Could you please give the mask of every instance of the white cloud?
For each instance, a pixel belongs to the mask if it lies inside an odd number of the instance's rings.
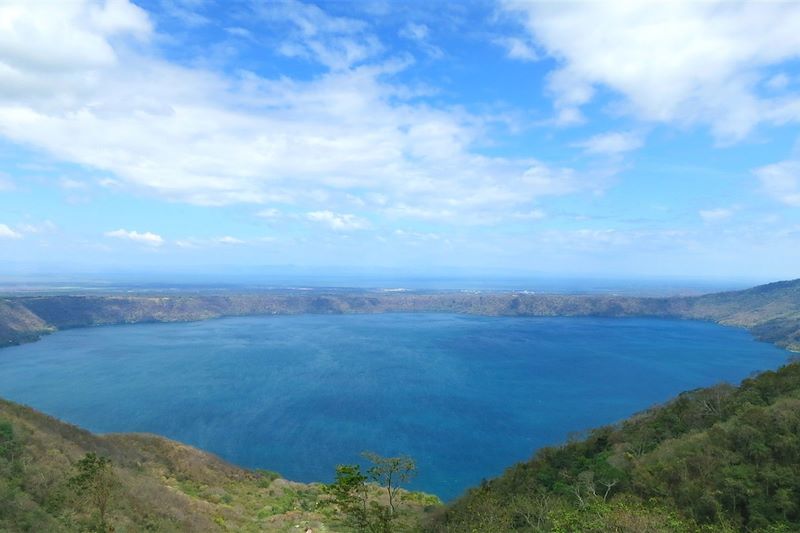
[[[245,244],[244,240],[235,237],[229,236],[225,236],[214,239],[215,243],[230,245],[236,245]]]
[[[588,154],[617,155],[640,148],[644,144],[641,135],[633,132],[608,132],[610,133],[598,134],[576,144],[576,146],[582,147]]]
[[[84,190],[88,188],[88,184],[86,182],[64,177],[59,180],[59,185],[62,189],[69,190]]]
[[[429,37],[430,35],[430,30],[428,26],[424,24],[409,22],[398,31],[399,36],[415,42],[430,56],[434,58],[440,58],[444,56],[443,51],[438,47],[430,43]]]
[[[537,61],[539,58],[534,48],[526,41],[517,37],[504,37],[493,39],[494,43],[504,48],[509,58],[524,61]]]
[[[312,4],[306,4],[293,0],[286,0],[278,3],[254,3],[254,8],[257,15],[268,21],[288,22],[294,26],[295,30],[294,36],[280,47],[279,52],[289,57],[300,57],[318,62],[335,71],[345,70],[374,56],[382,50],[382,46],[376,38],[367,32],[367,25],[363,21],[351,18],[330,16],[317,6]]]
[[[5,224],[0,224],[0,239],[21,239],[22,235]]]
[[[178,248],[191,249],[205,248],[217,246],[228,246],[248,244],[248,241],[235,237],[225,235],[227,236],[203,238],[190,237],[174,241],[174,243]]]
[[[783,91],[790,85],[791,81],[790,77],[786,73],[781,72],[767,79],[764,83],[765,87],[773,91]]]
[[[17,225],[18,232],[29,234],[41,234],[55,232],[59,228],[51,220],[45,220],[40,223],[24,223]]]
[[[191,249],[200,247],[199,245],[195,240],[189,239],[180,239],[175,241],[175,245],[180,248]]]
[[[295,29],[291,42],[328,69],[310,80],[268,79],[243,71],[233,78],[211,70],[174,64],[155,56],[155,51],[127,46],[125,36],[153,37],[146,12],[122,0],[105,3],[77,1],[43,5],[35,2],[15,4],[15,16],[4,21],[7,32],[0,31],[0,66],[14,64],[13,76],[22,81],[14,92],[0,72],[0,136],[45,151],[60,159],[112,174],[103,184],[200,205],[222,205],[240,203],[287,205],[305,212],[346,211],[359,196],[365,204],[359,211],[415,217],[417,213],[438,214],[450,221],[496,221],[543,196],[593,191],[604,186],[604,178],[550,166],[542,161],[484,156],[475,149],[483,140],[489,119],[457,109],[431,107],[414,99],[391,76],[409,64],[405,59],[376,60],[375,39],[362,21],[326,15],[320,8],[292,2],[261,8],[260,16],[290,19]],[[45,71],[33,60],[16,60],[32,46],[42,58],[52,56],[59,66]],[[103,24],[86,22],[92,9],[111,14]],[[82,44],[68,41],[72,31]],[[102,51],[84,53],[85,46]]]
[[[30,2],[23,0],[9,0],[0,4],[0,99],[7,98],[13,99],[23,95],[34,100],[38,96],[47,97],[55,84],[66,83],[81,87],[88,81],[83,74],[93,70],[111,67],[118,63],[118,55],[109,39],[124,34],[146,39],[152,28],[146,13],[126,0],[115,0],[106,2],[84,1],[60,2],[56,5],[49,2]]]
[[[699,211],[699,216],[706,222],[714,222],[724,220],[732,217],[736,210],[735,208],[715,208],[711,209],[705,209]]]
[[[142,233],[135,231],[130,231],[123,229],[113,230],[103,234],[107,237],[128,240],[141,244],[157,247],[164,244],[164,239],[159,235],[149,232]]]
[[[769,76],[768,68],[800,57],[800,2],[778,2],[673,1],[667,2],[533,2],[506,0],[500,4],[512,16],[521,17],[529,35],[560,65],[549,81],[559,118],[572,123],[580,119],[580,108],[593,99],[597,86],[610,89],[623,97],[628,112],[643,120],[683,124],[709,124],[720,141],[733,141],[741,138],[760,122],[782,123],[800,120],[800,104],[797,97],[768,99],[758,95],[756,88],[759,82]]]
[[[240,27],[228,27],[224,29],[228,33],[235,36],[250,39],[252,39],[252,33],[248,30],[244,28]]]
[[[440,234],[429,232],[423,232],[409,231],[401,229],[396,229],[393,233],[394,236],[405,240],[422,242],[443,240]]]
[[[800,207],[800,161],[788,160],[781,162],[769,165],[756,169],[754,173],[760,181],[765,192],[776,200],[790,206],[796,207]]]
[[[307,213],[308,220],[321,223],[336,231],[360,230],[369,227],[368,221],[352,214],[344,214],[331,212],[332,211],[316,211]]]

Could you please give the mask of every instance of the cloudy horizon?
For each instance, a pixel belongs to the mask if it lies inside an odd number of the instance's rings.
[[[0,8],[0,254],[5,262],[29,265],[62,263],[97,268],[201,269],[209,265],[357,266],[368,269],[515,271],[559,275],[796,278],[800,255],[800,32],[800,3],[710,2],[635,3],[480,1],[462,5],[382,2],[260,2],[77,0],[69,2],[2,2]]]

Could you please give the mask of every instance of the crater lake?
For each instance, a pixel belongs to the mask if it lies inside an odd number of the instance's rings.
[[[754,371],[775,368],[786,362],[789,352],[755,340],[746,331],[704,322],[659,319],[486,317],[443,314],[384,314],[380,315],[310,315],[228,318],[188,323],[137,324],[60,331],[32,344],[0,349],[0,395],[96,432],[152,432],[196,446],[241,466],[270,469],[296,481],[331,481],[337,464],[360,462],[360,451],[369,450],[384,455],[406,454],[417,460],[419,474],[410,487],[450,500],[482,479],[498,475],[512,463],[529,458],[537,448],[565,441],[571,433],[610,423],[674,397],[679,392],[724,381],[737,383]]]

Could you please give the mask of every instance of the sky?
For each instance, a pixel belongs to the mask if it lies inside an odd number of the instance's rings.
[[[388,269],[418,273],[444,271],[517,272],[541,275],[787,279],[800,275],[800,2],[665,2],[369,1],[347,2],[160,0],[0,1],[0,265],[0,269],[154,269],[196,271],[273,267]]]

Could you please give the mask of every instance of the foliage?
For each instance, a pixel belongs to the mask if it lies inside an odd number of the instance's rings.
[[[412,459],[404,456],[396,457],[384,457],[371,452],[365,452],[361,455],[372,463],[364,475],[360,465],[338,465],[334,482],[325,487],[325,492],[331,497],[331,501],[345,517],[345,524],[358,532],[387,533],[394,531],[407,530],[408,523],[399,524],[398,501],[402,484],[410,481],[416,472],[416,464]],[[408,500],[417,500],[430,505],[431,499],[413,495]],[[380,496],[385,494],[385,499]]]
[[[373,464],[367,470],[370,479],[386,489],[390,514],[394,514],[396,510],[395,504],[398,492],[401,484],[409,482],[416,474],[416,465],[413,459],[405,456],[395,457],[383,457],[372,452],[365,452],[361,454]]]
[[[362,473],[360,465],[338,465],[334,482],[325,486],[325,492],[331,497],[332,501],[338,508],[345,518],[345,523],[358,531],[371,531],[371,526],[369,500],[369,489],[367,485],[368,478]]]
[[[96,507],[81,487],[99,467],[103,457],[113,462],[114,485],[105,515],[106,530],[137,532],[222,531],[251,532],[336,531],[342,531],[341,514],[329,504],[330,496],[323,493],[321,484],[305,484],[288,481],[271,472],[245,470],[226,463],[213,455],[157,436],[140,434],[117,434],[98,436],[25,407],[0,399],[0,532],[60,533],[102,529]],[[401,491],[396,516],[391,520],[395,531],[413,531],[419,517],[442,504],[433,496]],[[370,500],[385,503],[385,491],[368,482]],[[85,460],[89,453],[94,454],[95,460]]]
[[[93,452],[89,452],[75,464],[77,473],[69,479],[68,485],[75,490],[78,496],[98,512],[98,525],[101,530],[107,530],[106,514],[117,484],[116,478],[114,474],[111,460],[106,457],[99,456]]]
[[[9,421],[0,420],[0,460],[4,461],[4,465],[14,465],[18,462],[22,448],[21,442],[15,438],[13,427]]]
[[[668,404],[638,415],[614,427],[602,427],[591,432],[582,440],[574,440],[560,447],[542,449],[528,462],[510,467],[502,476],[473,488],[427,526],[433,531],[795,531],[800,529],[800,363],[792,363],[775,372],[766,372],[745,381],[738,388],[722,385],[684,393]]]

